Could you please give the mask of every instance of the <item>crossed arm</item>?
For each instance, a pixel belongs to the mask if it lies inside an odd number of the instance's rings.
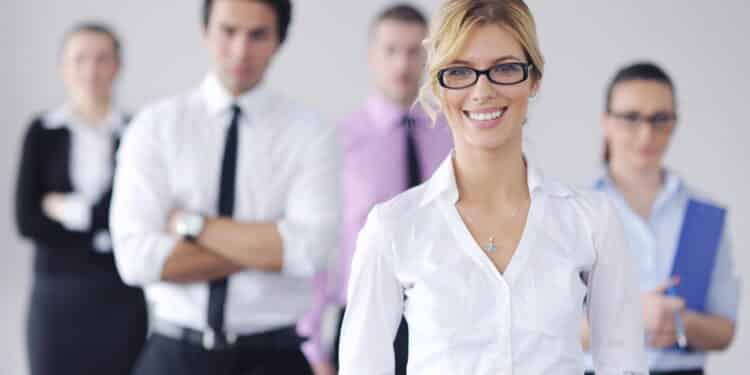
[[[280,273],[283,262],[283,243],[275,223],[242,223],[226,218],[207,218],[204,229],[195,242],[182,240],[178,241],[167,258],[162,269],[161,279],[165,281],[178,282],[188,282],[212,280],[228,276],[245,268],[250,268]],[[170,224],[168,228],[170,233],[174,233],[174,226]],[[172,216],[176,216],[181,213],[177,211]],[[170,222],[174,221],[173,217]]]
[[[171,228],[173,216],[183,210],[173,192],[173,185],[181,182],[170,180],[170,168],[164,155],[163,141],[153,134],[155,125],[147,112],[136,119],[125,136],[119,152],[112,205],[110,214],[117,266],[123,280],[130,285],[142,286],[161,281],[176,282],[205,281],[224,277],[246,269],[285,273],[294,277],[311,277],[326,265],[329,254],[335,247],[338,221],[339,173],[338,145],[333,128],[306,140],[299,158],[283,204],[282,215],[274,221],[242,221],[219,217],[208,217],[203,230],[195,242],[180,239]]]

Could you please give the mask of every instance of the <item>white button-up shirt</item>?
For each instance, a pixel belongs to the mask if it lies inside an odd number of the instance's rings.
[[[639,285],[642,292],[649,292],[670,278],[686,209],[690,199],[695,199],[716,205],[717,203],[688,186],[678,175],[665,170],[664,175],[664,187],[657,196],[649,219],[645,220],[630,208],[627,202],[612,181],[608,173],[604,173],[595,181],[595,187],[604,192],[610,197],[624,226],[626,238],[635,259]],[[734,267],[727,227],[726,224],[718,250],[710,284],[707,291],[706,312],[736,321],[740,292],[740,281]],[[706,353],[698,351],[694,352],[685,352],[650,348],[646,351],[650,370],[663,371],[685,370],[703,368],[706,360]],[[591,366],[591,357],[587,356],[587,365]]]
[[[518,247],[504,273],[500,274],[472,237],[454,206],[459,197],[450,156],[428,182],[374,208],[358,238],[349,285],[348,301],[341,342],[341,375],[394,374],[394,362],[392,344],[402,312],[408,321],[410,334],[408,369],[409,375],[560,374],[581,375],[584,370],[580,331],[584,312],[584,299],[589,300],[586,309],[592,328],[592,347],[598,375],[646,374],[640,299],[626,243],[616,213],[602,193],[576,190],[545,178],[529,164],[527,177],[531,199],[527,223]]]
[[[124,113],[118,110],[114,110],[109,113],[101,124],[95,125],[85,123],[83,119],[75,115],[70,105],[66,104],[44,115],[44,127],[50,129],[68,128],[70,136],[70,156],[69,165],[70,177],[74,192],[65,195],[64,207],[58,218],[66,229],[74,231],[88,231],[91,225],[91,208],[111,186],[113,171],[113,156],[114,138],[119,136],[124,129],[127,117]]]
[[[144,286],[157,318],[199,330],[207,328],[208,286],[206,282],[184,283],[160,281],[161,269],[179,238],[165,231],[168,215],[175,207],[216,217],[221,166],[226,134],[231,117],[231,104],[237,104],[242,110],[239,133],[234,219],[241,222],[276,222],[283,241],[283,265],[280,273],[247,269],[229,276],[225,314],[226,332],[240,334],[251,334],[294,323],[309,309],[311,301],[311,277],[327,265],[329,255],[336,245],[339,214],[339,151],[335,128],[324,125],[310,112],[263,87],[257,87],[237,98],[232,98],[214,75],[209,75],[198,89],[151,106],[137,116],[124,137],[119,152],[111,214],[111,222],[117,266],[124,281],[129,284]]]

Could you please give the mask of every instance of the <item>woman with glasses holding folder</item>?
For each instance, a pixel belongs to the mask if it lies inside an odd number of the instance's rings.
[[[725,227],[725,210],[687,185],[683,179],[663,165],[663,158],[674,132],[677,121],[677,108],[675,88],[671,79],[661,68],[651,63],[635,63],[619,70],[608,87],[602,123],[605,138],[604,173],[595,181],[595,187],[610,196],[625,227],[626,238],[635,257],[642,297],[648,359],[651,374],[702,374],[707,352],[727,349],[734,336],[737,311],[739,282],[733,271],[733,263]],[[588,325],[583,326],[583,346],[589,347]],[[586,363],[591,369],[592,361],[589,355]]]
[[[36,117],[29,126],[23,144],[16,190],[16,220],[20,234],[33,242],[35,250],[33,280],[27,324],[27,344],[31,375],[76,375],[87,374],[128,375],[146,339],[146,307],[142,290],[125,286],[115,267],[109,231],[109,211],[115,151],[128,116],[114,107],[113,87],[120,65],[120,45],[117,37],[107,26],[95,23],[82,23],[71,29],[65,36],[60,54],[60,70],[66,89],[67,103]]]
[[[407,373],[411,375],[463,374],[582,374],[584,370],[579,331],[587,296],[586,312],[593,328],[593,349],[598,371],[604,374],[646,374],[646,366],[642,343],[641,305],[621,225],[605,194],[571,188],[543,174],[523,154],[522,141],[529,100],[539,90],[545,66],[537,41],[533,16],[522,0],[447,0],[427,42],[429,79],[426,83],[425,104],[445,115],[456,147],[427,182],[373,208],[358,238],[348,289],[348,305],[343,324],[340,359],[342,375],[394,374],[393,342],[403,313],[410,327]]]

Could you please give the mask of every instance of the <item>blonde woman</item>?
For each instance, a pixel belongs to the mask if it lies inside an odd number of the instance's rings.
[[[591,326],[593,359],[598,374],[646,374],[640,299],[620,223],[604,194],[574,189],[543,175],[522,153],[522,136],[530,98],[538,92],[545,65],[538,45],[533,17],[521,0],[451,0],[442,7],[427,44],[429,77],[425,92],[435,98],[436,109],[446,117],[452,132],[455,149],[427,182],[373,209],[359,237],[349,282],[349,303],[343,325],[340,357],[342,374],[393,374],[393,341],[403,312],[410,328],[408,374],[583,374],[584,368],[579,326],[586,315]]]

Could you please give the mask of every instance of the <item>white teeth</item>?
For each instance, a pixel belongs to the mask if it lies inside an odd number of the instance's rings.
[[[467,112],[470,119],[480,121],[487,121],[496,119],[500,117],[504,112],[505,111],[500,110],[500,111],[484,113]]]

